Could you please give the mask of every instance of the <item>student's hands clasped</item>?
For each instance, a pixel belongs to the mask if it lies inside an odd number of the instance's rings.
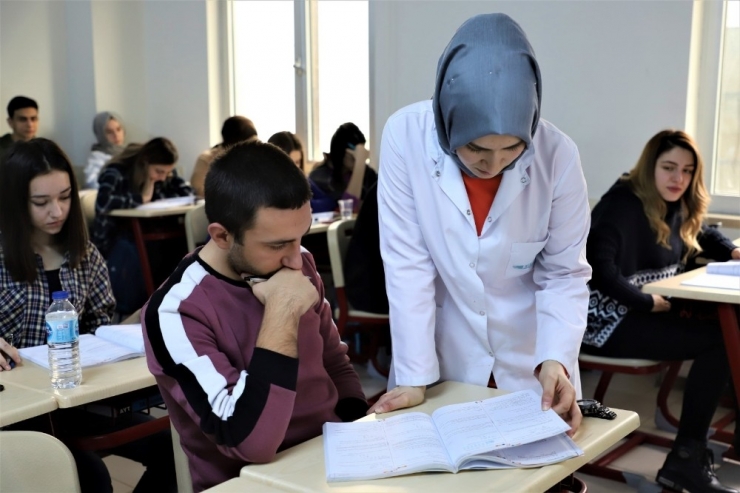
[[[548,360],[542,363],[538,377],[539,381],[543,388],[542,401],[542,407],[543,411],[551,408],[567,422],[572,428],[566,433],[572,437],[580,425],[583,416],[577,403],[576,391],[566,374],[565,370],[559,362],[552,360]]]
[[[393,411],[399,409],[415,406],[423,402],[426,388],[426,386],[399,386],[384,394],[367,412],[367,414],[376,413],[383,413]]]
[[[6,356],[10,358],[16,365],[21,363],[21,358],[17,349],[6,341],[0,336],[0,371],[7,371],[11,370],[10,364],[6,358]]]

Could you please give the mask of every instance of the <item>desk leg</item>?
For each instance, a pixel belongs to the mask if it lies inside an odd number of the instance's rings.
[[[148,255],[140,223],[138,218],[131,218],[131,225],[140,260],[147,296],[151,296],[154,291],[154,287]]]
[[[740,396],[740,327],[734,305],[727,303],[722,303],[718,305],[719,319],[724,339],[736,396]]]

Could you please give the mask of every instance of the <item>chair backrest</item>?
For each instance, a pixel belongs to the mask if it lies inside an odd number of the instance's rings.
[[[30,492],[52,491],[60,493],[80,493],[80,487],[75,460],[67,447],[55,437],[44,433],[32,431],[0,431],[0,491],[21,493]]]
[[[355,224],[355,219],[349,219],[334,222],[330,225],[327,231],[327,241],[333,280],[335,288],[344,288],[345,282],[343,268],[344,259],[346,255],[353,228]]]
[[[81,206],[85,219],[87,223],[88,227],[91,227],[95,217],[95,206],[97,198],[98,192],[97,190],[81,190],[79,193]]]
[[[204,242],[208,235],[207,229],[208,225],[208,221],[205,212],[205,204],[202,203],[197,205],[185,214],[184,220],[188,251],[191,252],[200,244]]]
[[[171,422],[171,431],[175,464],[177,483],[179,493],[191,493],[193,492],[191,475],[189,471],[189,462],[187,457],[181,446],[179,435]]]

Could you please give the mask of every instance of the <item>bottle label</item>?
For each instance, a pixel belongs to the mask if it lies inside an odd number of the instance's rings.
[[[70,343],[79,339],[79,328],[77,319],[72,319],[70,320],[56,321],[46,322],[47,338],[49,344],[57,344]]]

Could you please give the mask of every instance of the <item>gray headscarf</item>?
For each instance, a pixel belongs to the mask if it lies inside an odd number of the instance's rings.
[[[523,140],[529,149],[538,123],[541,100],[541,81],[539,67],[532,48],[520,26],[506,14],[483,14],[471,18],[461,25],[447,46],[438,63],[433,106],[439,143],[444,152],[453,158],[457,165],[469,175],[474,176],[460,161],[454,150],[480,137],[491,134],[516,136]]]
[[[111,119],[115,120],[125,129],[122,119],[116,113],[105,111],[96,114],[93,123],[93,131],[97,140],[97,141],[92,147],[92,151],[100,151],[110,155],[114,156],[122,152],[125,146],[123,145],[115,145],[109,142],[105,134],[105,127]]]

